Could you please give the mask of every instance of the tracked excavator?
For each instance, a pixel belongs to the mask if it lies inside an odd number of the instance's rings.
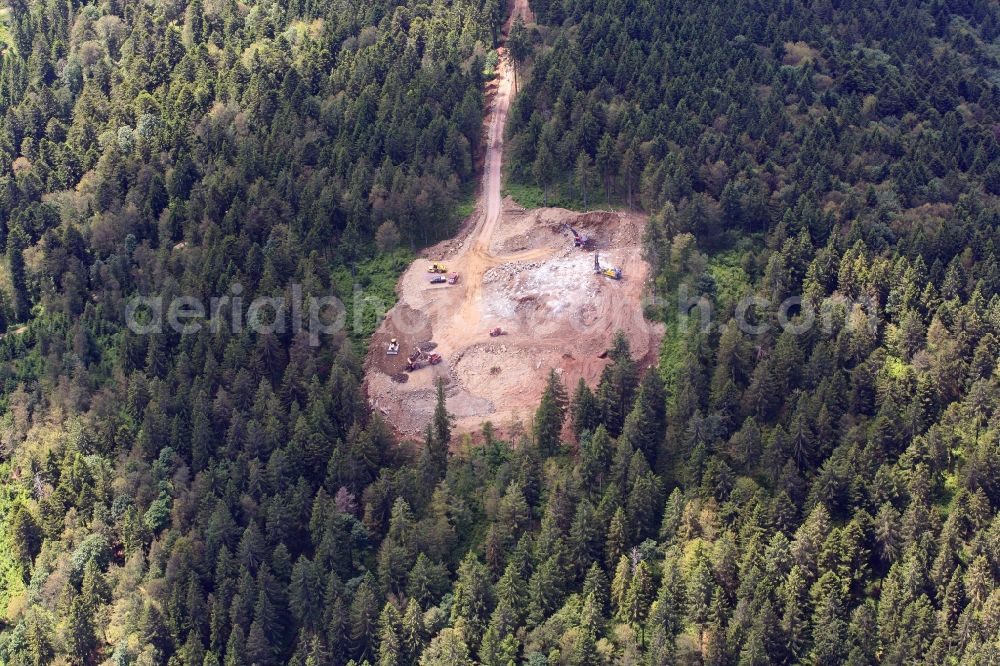
[[[436,365],[440,363],[442,358],[439,354],[433,353],[427,353],[417,346],[412,354],[407,358],[406,371],[412,372],[428,365]]]
[[[574,246],[583,249],[587,249],[591,247],[593,243],[591,238],[579,232],[568,224],[564,223],[563,226],[567,231],[571,233],[574,239]]]
[[[595,252],[594,269],[595,274],[604,276],[616,280],[620,280],[622,276],[622,270],[618,267],[602,267],[599,261],[599,253]]]

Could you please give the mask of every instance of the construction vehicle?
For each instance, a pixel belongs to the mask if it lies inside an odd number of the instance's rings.
[[[396,338],[392,338],[388,345],[387,350],[387,355],[398,355],[399,351],[399,343]]]
[[[563,227],[573,235],[574,241],[574,246],[583,249],[587,249],[592,246],[592,239],[578,231],[568,224],[564,223]]]
[[[453,272],[448,275],[447,281],[451,285],[457,284],[459,277],[458,273]]]
[[[622,270],[618,267],[601,267],[599,260],[599,254],[595,252],[594,271],[595,274],[602,275],[616,280],[620,280],[622,276]]]
[[[424,351],[418,346],[414,351],[407,359],[406,370],[410,372],[417,370],[427,365],[436,365],[440,363],[442,359],[440,355],[435,353],[428,353]]]
[[[499,327],[494,327],[496,328],[491,329],[489,333],[490,337],[497,337],[507,334],[503,329]]]
[[[442,274],[447,272],[447,269],[445,265],[440,263],[434,262],[428,267],[427,272],[432,273],[440,273]]]

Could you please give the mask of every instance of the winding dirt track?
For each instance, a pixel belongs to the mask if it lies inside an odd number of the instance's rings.
[[[557,369],[570,389],[580,377],[594,385],[607,361],[600,357],[616,329],[626,330],[635,356],[646,362],[654,362],[663,328],[645,321],[641,311],[647,268],[641,258],[640,241],[645,219],[638,215],[604,212],[579,214],[560,209],[525,211],[501,197],[504,128],[513,92],[513,72],[504,47],[499,48],[498,76],[487,91],[492,99],[485,126],[487,144],[478,207],[460,236],[430,249],[403,274],[397,288],[399,299],[374,336],[366,363],[365,387],[369,400],[403,436],[420,437],[434,409],[436,379],[445,379],[449,411],[455,416],[457,432],[475,432],[487,419],[505,433],[514,434],[528,423],[542,392],[549,367]],[[593,275],[593,255],[574,248],[562,225],[568,222],[596,239],[603,263],[623,266],[627,277],[619,282]],[[405,373],[406,356],[416,345],[431,342],[444,360],[441,364]],[[443,262],[461,277],[457,285],[430,285],[427,267],[430,260]],[[527,0],[517,0],[501,33],[504,42],[516,15],[532,22]],[[400,355],[391,357],[384,353],[391,337],[400,340]],[[506,334],[491,339],[489,331],[499,325]]]

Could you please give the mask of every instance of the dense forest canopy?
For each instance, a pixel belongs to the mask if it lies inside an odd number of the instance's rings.
[[[23,322],[34,303],[74,316],[83,313],[82,291],[127,293],[136,287],[133,264],[171,261],[155,254],[183,241],[199,248],[202,274],[189,276],[195,282],[226,280],[236,273],[251,286],[265,276],[278,286],[315,251],[314,260],[358,260],[380,225],[388,222],[405,241],[423,243],[447,233],[450,209],[469,180],[482,117],[481,62],[491,45],[499,5],[456,2],[409,7],[391,3],[301,5],[196,3],[16,3],[4,18],[11,38],[2,61],[0,103],[4,111],[0,149],[3,171],[0,217],[4,241],[29,262],[27,273],[12,280],[3,314],[9,322]]]
[[[1000,8],[989,0],[532,2],[539,24],[518,35],[519,94],[508,124],[510,181],[644,209],[651,215],[645,245],[668,330],[658,369],[638,368],[619,335],[599,385],[564,387],[553,372],[526,437],[508,442],[485,425],[476,445],[452,435],[443,391],[424,442],[401,445],[364,402],[356,344],[340,335],[311,346],[303,335],[238,331],[137,335],[123,327],[124,303],[134,294],[214,296],[239,284],[255,293],[281,293],[297,283],[310,295],[389,283],[413,248],[446,236],[473,180],[484,107],[483,86],[505,7],[496,2],[19,1],[0,13],[0,244],[6,256],[0,276],[0,663],[220,665],[447,664],[990,664],[1000,662],[1000,427],[997,362],[1000,345],[1000,145]],[[800,294],[806,307],[834,302],[828,325],[750,335],[736,326],[683,327],[671,300],[679,288],[708,296],[722,325],[746,293],[775,303]]]

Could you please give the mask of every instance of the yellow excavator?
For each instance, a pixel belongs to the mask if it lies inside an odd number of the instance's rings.
[[[622,277],[622,270],[618,267],[601,267],[599,260],[599,253],[595,252],[594,273],[600,275],[616,280],[620,280]]]
[[[428,267],[427,271],[430,273],[438,273],[442,274],[447,272],[447,269],[445,265],[440,263],[434,262]]]

